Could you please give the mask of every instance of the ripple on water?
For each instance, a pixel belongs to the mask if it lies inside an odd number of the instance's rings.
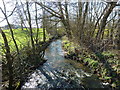
[[[40,67],[28,78],[30,78],[23,86],[22,88],[52,88],[50,87],[59,88],[80,88],[84,86],[81,86],[82,80],[81,82],[82,78],[85,83],[84,78],[88,77],[90,78],[93,76],[90,73],[84,72],[87,71],[82,64],[75,62],[77,61],[72,60],[68,60],[63,57],[64,55],[64,53],[62,49],[61,40],[58,40],[52,43],[51,44],[48,48],[45,53],[45,58],[47,59],[46,63],[42,64],[44,65]],[[91,81],[89,79],[85,79],[87,80]],[[87,84],[87,83],[84,84],[88,85]]]

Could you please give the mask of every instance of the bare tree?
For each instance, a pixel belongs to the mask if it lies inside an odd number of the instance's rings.
[[[65,8],[63,9],[61,2],[58,2],[59,10],[60,10],[60,13],[55,11],[56,11],[45,5],[42,4],[42,3],[36,2],[39,5],[52,15],[60,19],[62,22],[66,30],[67,33],[67,35],[69,38],[72,38],[71,29],[70,29],[70,25],[69,25],[69,16],[68,16],[68,9],[67,9],[68,7],[67,7],[68,5],[67,5],[67,2],[65,3]],[[65,14],[63,13],[65,11]],[[65,9],[65,10],[64,9]]]
[[[21,68],[21,60],[19,56],[20,56],[20,52],[19,52],[19,49],[16,40],[15,40],[14,33],[13,33],[13,30],[9,22],[8,17],[6,12],[6,7],[4,1],[3,1],[3,5],[4,5],[4,12],[3,9],[0,7],[1,10],[7,22],[8,25],[11,33],[12,39],[14,43],[17,51],[18,59],[19,60],[19,64],[20,64],[20,77],[22,81],[22,68]],[[11,88],[12,86],[11,86],[11,82],[9,86]],[[9,64],[11,64],[10,62]],[[16,6],[15,6],[16,9]],[[13,80],[13,78],[12,79]],[[14,10],[14,9],[13,9]],[[9,65],[10,66],[10,65]],[[12,69],[12,68],[11,69]],[[12,70],[11,70],[12,71]],[[13,73],[13,72],[12,73]],[[11,74],[12,75],[12,74]],[[12,76],[11,76],[12,77]],[[13,81],[12,82],[13,82]]]
[[[37,4],[35,2],[35,13],[36,11],[35,19],[37,28],[36,39],[36,43],[38,43],[38,39],[39,31],[38,19],[38,15]]]
[[[33,33],[31,21],[31,15],[29,9],[29,2],[26,2],[28,15],[28,21],[30,33],[31,40],[31,44],[33,49],[33,53],[35,53],[35,49],[33,37]]]
[[[117,2],[112,2],[108,5],[110,6],[105,10],[107,12],[105,12],[103,17],[101,21],[100,30],[98,31],[98,35],[96,36],[97,40],[103,39],[101,37],[101,36],[104,32],[104,31],[106,24],[107,19],[112,11],[114,7],[115,7]]]
[[[119,51],[120,49],[120,9],[118,12],[118,31],[117,29],[118,33],[118,37],[117,44]]]
[[[7,61],[8,68],[9,74],[9,90],[12,90],[13,88],[12,84],[13,86],[13,66],[12,68],[13,63],[13,59],[11,55],[10,48],[8,44],[8,42],[7,38],[5,34],[0,27],[0,32],[2,36],[4,41],[4,45],[6,50],[5,54]]]
[[[43,39],[44,43],[46,39],[46,33],[45,35],[46,31],[45,33],[46,27],[45,23],[46,25],[45,21],[46,23],[45,18],[45,9],[44,8],[42,9],[43,13],[43,21],[42,19],[43,27]],[[45,4],[45,3],[44,2],[44,4]]]
[[[88,6],[89,4],[90,3],[86,2],[85,9],[85,11],[83,15],[83,20],[81,29],[81,33],[80,40],[83,41],[84,35],[84,30],[85,22],[88,10]]]

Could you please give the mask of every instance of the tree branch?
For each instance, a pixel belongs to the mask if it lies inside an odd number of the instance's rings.
[[[35,2],[36,3],[46,10],[48,12],[54,16],[60,18],[61,18],[60,14],[56,12],[52,9],[46,6],[41,3]],[[56,14],[57,14],[57,15],[56,16]]]

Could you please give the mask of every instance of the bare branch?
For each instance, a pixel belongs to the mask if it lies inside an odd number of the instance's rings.
[[[15,7],[12,11],[7,17],[11,17],[9,16],[13,15],[14,12],[16,8],[16,5]],[[0,23],[4,21],[5,19],[4,17],[4,19],[0,21]],[[0,9],[2,10],[1,6]]]
[[[48,12],[54,16],[60,18],[61,18],[60,14],[56,12],[52,9],[46,6],[41,3],[35,2],[36,3],[46,10]],[[57,14],[57,15],[56,16],[56,14]]]

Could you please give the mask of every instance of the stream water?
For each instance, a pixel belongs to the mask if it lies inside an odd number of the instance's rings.
[[[96,76],[92,75],[89,71],[90,70],[86,68],[81,64],[73,60],[69,60],[64,58],[64,51],[62,49],[62,42],[61,40],[57,40],[53,42],[52,42],[50,46],[46,49],[45,56],[46,60],[47,59],[46,63],[43,64],[43,66],[40,66],[34,73],[33,72],[29,78],[29,80],[21,87],[24,88],[80,88],[84,89],[85,87],[90,88],[103,88],[103,86],[102,84]]]

